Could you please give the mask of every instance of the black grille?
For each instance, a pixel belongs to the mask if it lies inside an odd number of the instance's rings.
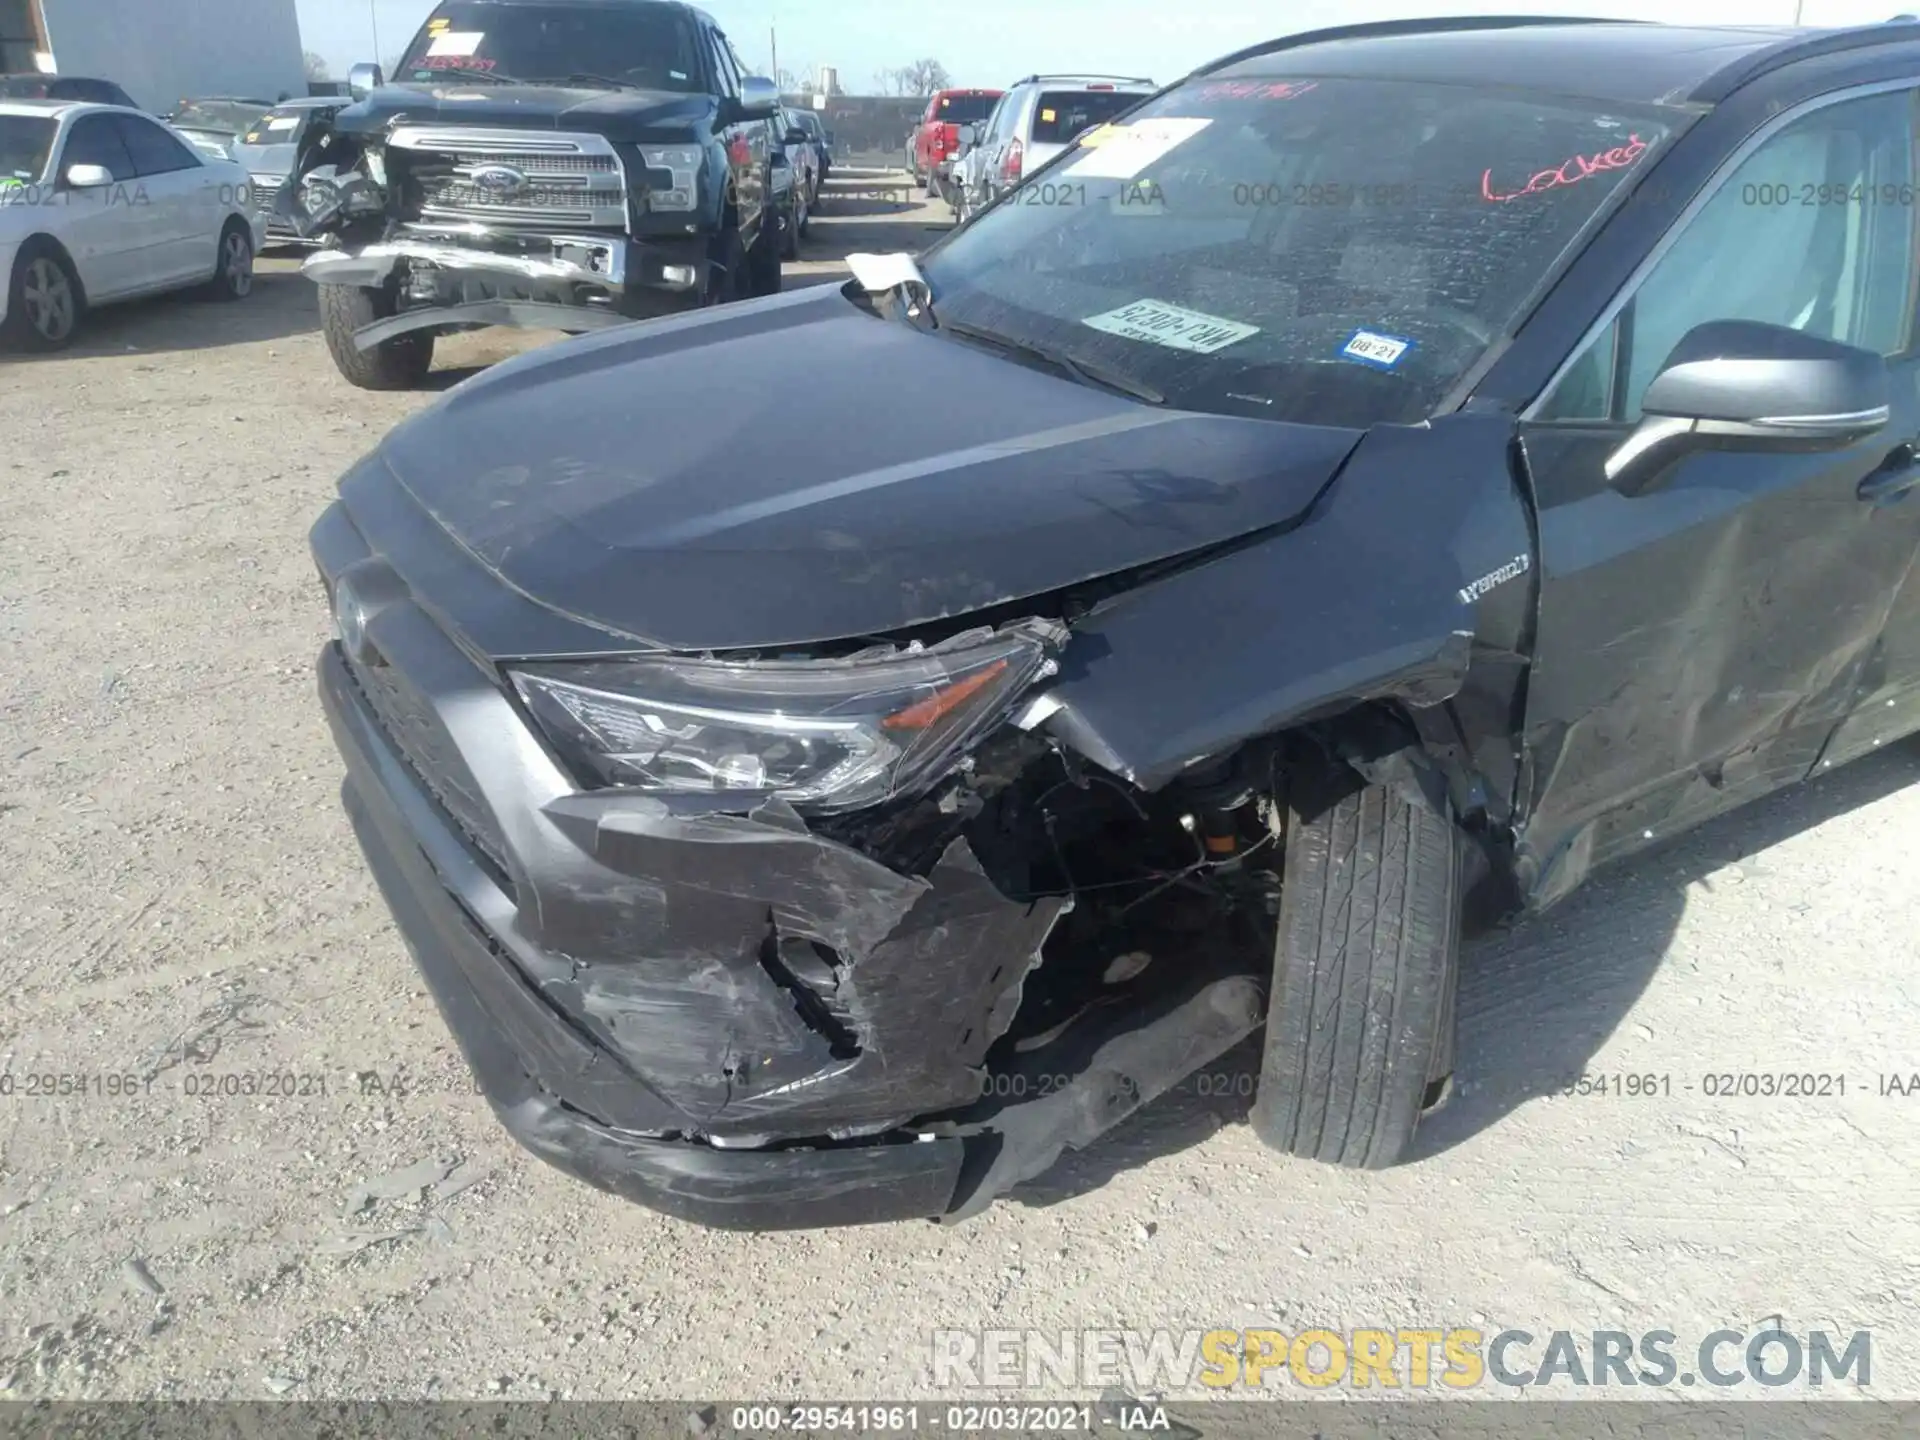
[[[348,658],[349,671],[395,749],[473,849],[503,882],[507,878],[506,847],[498,826],[462,756],[433,710],[395,668],[383,663],[364,663]]]

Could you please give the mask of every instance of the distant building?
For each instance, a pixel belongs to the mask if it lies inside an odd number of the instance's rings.
[[[837,67],[829,66],[821,66],[819,70],[819,80],[814,92],[832,97],[843,93],[839,83]]]
[[[184,98],[218,95],[254,96],[269,100],[306,93],[307,85],[295,0],[0,0],[0,72],[38,71],[95,77],[115,81],[144,107],[163,114]]]

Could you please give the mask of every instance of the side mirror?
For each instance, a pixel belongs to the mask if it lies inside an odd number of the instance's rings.
[[[113,176],[107,168],[96,164],[77,163],[68,167],[64,177],[68,186],[76,190],[82,190],[107,187],[113,184]]]
[[[1814,453],[1844,449],[1885,429],[1891,418],[1891,378],[1884,359],[1876,353],[1786,327],[1748,321],[1710,321],[1695,327],[1682,338],[1647,388],[1642,401],[1643,421],[1606,461],[1606,479],[1618,493],[1636,495],[1652,489],[1684,455],[1708,449]]]
[[[741,82],[740,105],[741,113],[748,118],[772,118],[780,108],[780,96],[775,82],[764,77],[744,77]]]
[[[380,88],[384,83],[384,76],[379,64],[362,62],[354,65],[350,68],[348,80],[349,94],[356,99],[363,99],[374,90]]]
[[[972,147],[977,143],[977,132],[975,126],[971,124],[963,124],[957,129],[957,143],[963,151]]]

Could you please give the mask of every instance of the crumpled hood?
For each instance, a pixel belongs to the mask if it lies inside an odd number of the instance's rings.
[[[452,81],[445,84],[392,84],[374,90],[362,100],[338,112],[331,124],[336,134],[380,135],[394,122],[446,124],[558,130],[599,134],[611,141],[639,142],[711,132],[717,107],[712,96],[663,91],[500,84]]]
[[[794,645],[874,634],[967,613],[1170,557],[1295,518],[1307,508],[1360,438],[1357,431],[1186,413],[1143,405],[863,311],[831,285],[603,332],[514,358],[466,382],[389,434],[378,454],[414,497],[456,540],[522,594],[578,620],[671,649],[698,650]]]

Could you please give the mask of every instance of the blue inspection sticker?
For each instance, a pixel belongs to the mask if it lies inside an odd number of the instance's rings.
[[[1360,329],[1351,334],[1339,352],[1341,358],[1353,360],[1380,369],[1392,370],[1416,346],[1413,340]]]

